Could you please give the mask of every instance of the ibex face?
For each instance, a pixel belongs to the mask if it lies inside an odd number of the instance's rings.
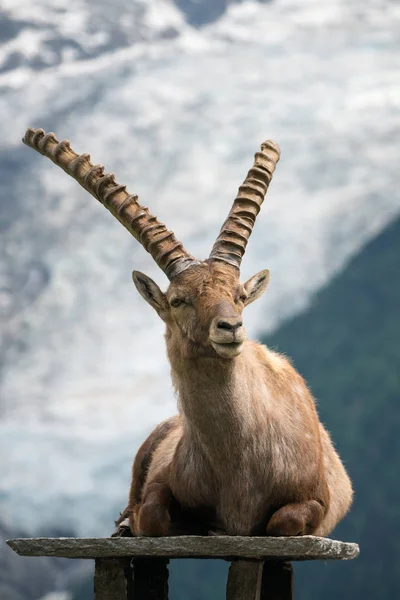
[[[247,339],[242,317],[242,312],[244,307],[258,298],[266,289],[269,279],[269,270],[264,270],[254,276],[244,285],[240,283],[238,269],[218,261],[206,261],[189,268],[174,278],[165,294],[160,289],[150,278],[139,272],[133,271],[133,280],[140,294],[157,312],[167,326],[167,339],[184,357],[206,356],[221,357],[225,359],[233,358],[241,353],[243,342]]]
[[[46,134],[43,130],[27,129],[23,142],[49,158],[74,178],[109,210],[121,222],[152,256],[171,282],[165,295],[149,277],[135,271],[132,278],[141,294],[156,310],[167,325],[167,338],[178,344],[180,352],[187,356],[202,355],[232,358],[238,355],[246,338],[241,316],[243,308],[258,297],[266,288],[269,278],[268,270],[260,272],[243,285],[239,281],[240,265],[245,249],[280,155],[279,146],[268,140],[261,145],[261,151],[256,153],[254,164],[241,187],[207,261],[198,261],[184,249],[183,244],[145,207],[140,204],[136,195],[129,195],[124,185],[117,184],[113,174],[105,174],[103,165],[92,165],[89,154],[78,155],[71,147],[67,140],[59,142],[53,133]]]

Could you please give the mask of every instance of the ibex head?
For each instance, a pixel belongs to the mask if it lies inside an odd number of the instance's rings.
[[[188,253],[172,233],[138,202],[138,197],[127,192],[125,186],[117,184],[113,174],[104,174],[104,166],[91,164],[89,154],[78,155],[71,149],[68,141],[58,142],[53,133],[46,134],[43,130],[34,130],[30,128],[26,133],[23,141],[61,167],[97,199],[126,227],[151,255],[170,280],[168,291],[164,294],[154,281],[138,271],[133,271],[133,280],[140,294],[152,306],[167,325],[167,337],[186,357],[199,355],[232,358],[238,355],[246,338],[241,316],[244,307],[258,298],[266,289],[269,279],[269,270],[264,270],[252,277],[244,285],[240,283],[240,265],[250,235],[280,155],[279,148],[274,142],[268,141],[262,144],[260,152],[256,153],[254,164],[242,185],[208,259],[199,262]]]
[[[172,280],[166,293],[162,292],[155,282],[145,275],[137,271],[133,271],[133,280],[140,294],[157,312],[167,326],[167,339],[174,343],[175,351],[179,351],[185,357],[202,355],[207,356],[217,355],[224,358],[233,358],[239,354],[246,337],[242,319],[243,308],[261,295],[267,286],[269,278],[269,270],[262,271],[253,277],[244,285],[240,284],[239,271],[228,265],[215,261],[205,261],[186,270]]]

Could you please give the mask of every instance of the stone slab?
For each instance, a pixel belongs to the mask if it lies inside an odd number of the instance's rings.
[[[303,560],[347,560],[356,558],[359,554],[358,544],[311,536],[287,537],[253,537],[231,536],[174,536],[175,537],[99,538],[20,538],[8,540],[7,544],[18,554],[24,556],[46,556],[93,559],[100,558],[145,557],[188,558],[260,559]]]

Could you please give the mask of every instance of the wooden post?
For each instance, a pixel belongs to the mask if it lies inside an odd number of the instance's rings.
[[[132,570],[129,559],[119,559],[97,558],[95,561],[94,586],[94,600],[133,600]]]
[[[168,566],[169,560],[160,558],[136,558],[133,562],[133,578],[134,600],[168,600],[168,575],[169,577]]]
[[[290,562],[276,561],[266,561],[264,565],[262,579],[260,600],[293,600],[293,568]]]
[[[229,571],[226,598],[228,600],[259,600],[261,587],[263,568],[264,561],[260,560],[237,560],[232,562]]]

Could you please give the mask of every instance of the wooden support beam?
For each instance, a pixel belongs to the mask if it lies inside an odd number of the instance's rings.
[[[237,560],[232,562],[229,571],[226,598],[228,600],[260,600],[260,594],[264,561],[260,560]]]
[[[133,594],[132,571],[129,559],[109,559],[99,558],[95,560],[94,587],[94,600],[133,600]]]
[[[293,600],[293,567],[289,562],[279,561],[265,561],[262,578],[260,600]]]
[[[133,578],[134,600],[168,600],[168,579],[169,575],[168,568],[168,559],[135,558],[133,562]]]

